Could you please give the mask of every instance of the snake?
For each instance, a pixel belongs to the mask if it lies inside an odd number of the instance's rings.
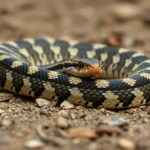
[[[75,105],[79,105],[87,107],[113,109],[120,109],[136,107],[149,104],[150,102],[150,58],[144,55],[143,53],[124,48],[120,48],[97,43],[93,43],[76,41],[69,41],[47,37],[43,38],[25,38],[20,40],[4,42],[0,44],[0,89],[6,91],[20,95],[36,98],[43,98],[51,101],[56,99],[58,106],[65,100],[66,100]],[[95,77],[84,77],[80,76],[83,72],[87,73],[88,68],[93,68],[96,70],[93,74],[98,75]],[[73,70],[73,73],[66,73],[66,70]],[[98,71],[97,67],[97,63],[100,67]],[[100,75],[100,79],[96,77]],[[77,71],[78,68],[81,71]]]

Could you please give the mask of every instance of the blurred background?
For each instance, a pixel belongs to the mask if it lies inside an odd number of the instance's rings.
[[[144,52],[148,53],[150,44],[149,45],[150,37],[150,1],[148,0],[87,0],[44,0],[40,1],[36,0],[12,0],[14,1],[6,0],[0,0],[0,41],[13,40],[28,37],[39,37],[48,36],[57,38],[61,38],[70,40],[72,39],[85,41],[92,42],[97,42],[104,43],[115,46],[120,46],[130,48],[134,48],[138,50],[142,49]]]
[[[31,98],[27,98],[11,95],[11,98],[8,98],[10,94],[0,92],[0,101],[4,100],[5,101],[0,103],[0,150],[4,150],[8,149],[15,150],[29,149],[56,150],[64,149],[69,150],[71,149],[76,150],[104,150],[109,149],[108,146],[113,150],[129,149],[144,150],[148,150],[150,146],[150,133],[150,107],[140,106],[142,107],[127,110],[117,111],[110,111],[103,109],[88,109],[84,107],[76,106],[74,109],[66,110],[60,107],[54,107],[55,102],[52,101],[49,107],[49,103],[42,101],[42,103],[46,106],[42,107],[37,103],[31,100]],[[0,42],[25,38],[35,38],[47,36],[56,38],[60,38],[68,40],[76,40],[87,41],[91,43],[102,43],[114,46],[125,47],[132,50],[141,51],[150,56],[150,0],[0,0]],[[114,116],[121,116],[129,122],[129,128],[107,128],[100,131],[99,136],[95,135],[95,130],[98,125],[109,116]],[[75,127],[84,127],[79,130],[75,128],[75,134],[75,136],[77,131],[77,138],[74,139],[68,136],[68,131]],[[85,133],[86,138],[79,138],[80,133]],[[120,121],[114,121],[118,123],[118,127]],[[102,136],[103,132],[107,133]],[[46,135],[46,139],[42,137]],[[88,126],[91,128],[84,128]]]

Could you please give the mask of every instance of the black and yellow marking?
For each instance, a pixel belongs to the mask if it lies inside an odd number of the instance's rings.
[[[11,42],[7,42],[0,45],[0,87],[5,90],[22,95],[33,97],[41,97],[52,100],[54,97],[58,100],[58,104],[64,100],[68,100],[76,105],[81,105],[89,107],[103,107],[112,109],[134,107],[141,105],[149,104],[150,98],[150,59],[142,54],[141,54],[121,48],[109,47],[104,45],[96,44],[91,44],[83,42],[78,42],[74,41],[69,42],[61,40],[57,40],[49,38],[42,38],[40,39],[25,39],[17,41]],[[73,58],[73,57],[82,58],[93,57],[97,59],[102,69],[103,75],[103,79],[91,79],[85,78],[75,77],[59,72],[55,70],[49,70],[44,67],[47,65],[68,59]]]

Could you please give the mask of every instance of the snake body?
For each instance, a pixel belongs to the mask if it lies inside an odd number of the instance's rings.
[[[93,44],[82,42],[72,41],[68,42],[63,40],[57,40],[50,38],[42,38],[38,39],[24,39],[16,41],[8,42],[0,44],[0,88],[17,94],[22,95],[33,97],[42,97],[50,100],[57,99],[59,105],[63,100],[67,100],[72,103],[76,105],[81,105],[89,107],[102,107],[112,109],[135,107],[140,105],[144,105],[149,103],[150,99],[150,59],[142,54],[122,48],[110,47],[100,44]],[[41,66],[55,63],[72,57],[87,58],[95,58],[98,60],[103,72],[102,79],[91,79],[76,77],[69,75],[53,70],[49,70]]]

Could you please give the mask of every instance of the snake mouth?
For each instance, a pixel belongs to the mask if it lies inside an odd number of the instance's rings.
[[[94,58],[71,58],[66,60],[65,60],[52,64],[45,66],[44,67],[49,70],[56,71],[62,73],[71,75],[77,77],[92,79],[105,79],[109,80],[114,79],[121,79],[128,76],[128,73],[124,73],[120,68],[120,72],[118,74],[117,70],[112,70],[114,69],[108,66],[107,67],[101,64],[100,64],[98,60]]]
[[[59,62],[56,63],[48,66],[45,66],[45,68],[49,70],[53,70],[63,73],[67,74],[77,77],[79,77],[93,79],[99,79],[103,77],[102,70],[102,69],[99,63],[98,64],[98,60],[94,58],[73,58]]]
[[[98,65],[93,65],[89,66],[85,66],[84,68],[85,72],[84,70],[82,74],[82,71],[81,74],[80,71],[79,69],[79,75],[80,73],[81,75],[80,77],[86,77],[94,79],[98,79],[102,78],[102,70],[100,66]]]
[[[78,77],[89,78],[94,79],[98,79],[102,77],[102,70],[100,66],[98,65],[94,65],[90,66],[86,65],[81,68],[82,67],[72,67],[66,68],[62,71],[65,72],[67,74],[68,74]]]

